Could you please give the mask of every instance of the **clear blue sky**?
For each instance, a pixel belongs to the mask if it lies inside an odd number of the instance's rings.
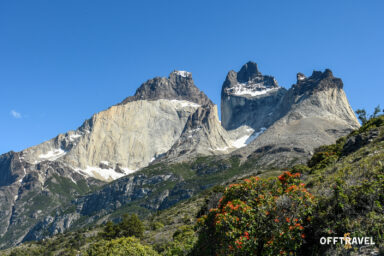
[[[365,108],[370,111],[378,104],[384,107],[383,97],[384,47],[384,1],[340,1],[276,1],[186,1],[180,0],[168,1],[113,1],[81,0],[52,1],[28,0],[22,1],[2,0],[0,7],[0,154],[11,150],[18,151],[80,126],[84,120],[133,94],[141,83],[155,76],[166,76],[174,69],[191,71],[196,84],[201,89],[216,103],[220,104],[220,89],[227,72],[232,69],[237,70],[248,60],[256,61],[262,73],[275,76],[280,86],[289,87],[295,82],[297,71],[310,75],[313,69],[331,68],[335,75],[343,79],[347,95],[353,108]]]

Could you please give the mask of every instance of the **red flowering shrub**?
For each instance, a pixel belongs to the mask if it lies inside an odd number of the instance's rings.
[[[293,174],[286,172],[277,178],[263,179],[256,177],[245,179],[241,184],[233,184],[226,188],[217,208],[211,209],[209,213],[198,220],[199,238],[197,248],[199,255],[285,255],[294,254],[301,245],[305,239],[304,228],[309,223],[313,202],[313,197],[305,188],[304,184],[300,183],[300,174]]]

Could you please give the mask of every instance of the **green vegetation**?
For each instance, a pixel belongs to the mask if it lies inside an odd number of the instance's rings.
[[[149,246],[141,244],[139,239],[132,237],[122,237],[117,239],[109,240],[102,240],[97,242],[93,244],[85,251],[80,255],[89,256],[155,256],[160,255]]]
[[[134,236],[138,238],[142,238],[143,236],[144,230],[144,226],[137,215],[135,214],[130,215],[126,214],[124,214],[121,222],[117,224],[115,224],[110,221],[108,221],[105,225],[104,232],[100,235],[104,238],[108,240],[120,237],[127,237]]]
[[[172,256],[179,256],[188,255],[192,250],[197,240],[197,237],[195,233],[194,228],[192,225],[183,225],[185,226],[180,226],[173,235],[172,241],[167,243],[162,246],[164,247],[159,250],[162,251],[161,255]]]
[[[341,244],[325,246],[320,245],[319,241],[321,237],[342,237],[347,234],[351,237],[372,237],[378,248],[371,247],[371,250],[378,250],[384,254],[384,116],[378,116],[368,120],[361,128],[342,138],[332,145],[323,146],[317,149],[307,165],[296,165],[289,170],[293,173],[301,173],[301,182],[305,183],[307,188],[313,195],[313,203],[306,213],[311,221],[306,223],[303,219],[297,218],[304,229],[302,235],[302,241],[294,235],[278,242],[279,234],[272,232],[280,232],[281,236],[290,234],[283,226],[277,226],[267,221],[269,216],[275,215],[280,224],[280,219],[287,215],[289,219],[294,218],[296,207],[291,205],[286,211],[272,212],[270,207],[274,205],[272,200],[265,199],[264,204],[256,205],[253,201],[260,193],[266,198],[277,193],[279,189],[272,186],[268,179],[261,179],[256,182],[256,178],[231,186],[227,189],[221,202],[204,217],[199,226],[199,241],[195,249],[195,255],[207,254],[230,255],[275,255],[288,253],[290,249],[293,255],[349,255],[360,248],[356,247],[346,248]],[[265,185],[265,192],[261,189],[252,187],[257,183]],[[271,248],[265,248],[265,240],[271,243]],[[255,224],[260,229],[251,229]],[[250,190],[248,183],[253,185]],[[276,252],[272,249],[275,244]],[[272,235],[273,239],[268,240]],[[232,210],[237,207],[236,211]]]
[[[373,238],[377,249],[384,255],[384,115],[368,119],[361,128],[338,140],[335,144],[323,146],[317,149],[307,165],[297,165],[287,170],[271,170],[261,173],[252,161],[241,164],[238,157],[221,160],[209,157],[199,158],[195,162],[179,164],[169,166],[155,165],[145,170],[147,175],[166,169],[169,173],[183,178],[183,190],[194,189],[200,194],[165,210],[154,213],[146,212],[143,223],[134,215],[123,215],[133,209],[138,210],[140,205],[149,198],[144,198],[136,204],[127,205],[110,215],[109,219],[122,219],[119,223],[106,222],[99,226],[58,235],[44,241],[27,243],[8,251],[1,255],[277,255],[281,254],[304,255],[352,255],[359,247],[345,248],[342,244],[325,246],[319,243],[320,237],[342,237],[348,233],[352,237],[368,236]],[[173,183],[157,185],[161,187],[153,193],[158,193],[178,185]],[[260,176],[244,178],[247,174]],[[197,216],[201,217],[196,225]]]
[[[357,109],[356,112],[357,116],[358,114],[358,118],[361,122],[364,125],[368,120],[376,118],[381,111],[384,112],[384,108],[382,111],[379,104],[374,110],[372,115],[370,115],[369,119],[367,116],[367,111],[364,109]]]

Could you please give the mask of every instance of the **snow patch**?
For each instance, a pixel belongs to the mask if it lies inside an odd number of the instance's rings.
[[[188,133],[195,133],[202,129],[203,128],[199,127],[188,131]]]
[[[125,173],[123,176],[131,174],[137,171],[138,170],[134,170],[127,168],[124,167],[120,169],[124,170],[124,174]]]
[[[87,166],[85,169],[75,168],[73,169],[76,171],[86,176],[95,178],[100,180],[109,181],[117,179],[127,175],[135,172],[137,170],[133,170],[128,168],[120,167],[124,172],[125,173],[118,172],[114,169],[111,168],[105,169],[98,167],[91,166]]]
[[[236,84],[232,87],[226,89],[227,92],[233,95],[238,96],[248,95],[252,97],[263,95],[271,91],[273,91],[278,89],[281,87],[271,87],[267,85],[266,86],[263,80],[258,79],[255,81],[249,81],[245,83],[238,83]]]
[[[251,135],[247,135],[240,138],[232,142],[232,146],[236,148],[240,148],[244,147],[250,143],[263,133],[266,129],[264,126],[263,128],[259,129],[261,130],[257,132],[253,132]],[[255,131],[252,129],[247,129],[247,131]]]
[[[191,73],[186,71],[174,71],[174,73],[180,76],[185,77],[191,76]]]
[[[270,88],[260,89],[256,90],[252,88],[247,88],[245,84],[237,84],[236,87],[232,87],[233,89],[233,90],[232,94],[237,96],[248,95],[249,95],[253,97],[266,94],[271,91],[273,91],[277,89],[278,88]]]
[[[69,134],[69,139],[71,142],[82,136],[83,135],[77,134],[71,134],[70,136]]]
[[[306,79],[307,78],[303,75],[298,74],[297,77],[298,80],[301,81]]]
[[[217,148],[214,150],[219,151],[225,151],[229,149],[229,147],[227,146],[222,148]]]
[[[46,160],[51,161],[53,161],[65,155],[67,153],[64,150],[60,149],[53,149],[44,154],[40,154],[39,157],[41,160],[42,161]]]

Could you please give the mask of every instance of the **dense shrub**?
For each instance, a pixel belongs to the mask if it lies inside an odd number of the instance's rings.
[[[346,137],[341,137],[343,138],[338,139],[335,144],[321,146],[315,150],[315,152],[311,159],[308,162],[308,166],[309,168],[318,169],[324,168],[328,166],[329,164],[333,163],[337,160],[338,160],[342,152],[343,146],[344,146],[346,141]]]
[[[133,256],[158,256],[159,254],[150,247],[146,245],[142,245],[138,239],[133,237],[124,237],[111,240],[102,240],[95,243],[90,246],[87,250],[82,252],[82,255],[87,256],[128,256],[126,255]]]
[[[351,180],[345,173],[341,173],[329,186],[330,194],[326,194],[318,197],[318,204],[313,213],[313,219],[310,227],[311,231],[311,238],[306,245],[305,250],[309,253],[317,252],[318,253],[328,249],[324,246],[320,246],[318,241],[320,237],[331,236],[343,237],[347,232],[353,237],[373,237],[374,241],[380,248],[384,243],[384,168],[374,168],[365,173],[361,180]]]
[[[311,220],[312,209],[314,202],[313,196],[305,189],[304,184],[300,183],[300,173],[294,174],[286,172],[277,178],[261,179],[257,177],[246,179],[241,184],[233,184],[226,188],[217,208],[211,209],[209,213],[198,220],[199,238],[194,254],[199,255],[287,255],[296,251],[301,245],[306,237],[304,230]]]
[[[112,223],[111,221],[107,222],[104,228],[104,232],[101,234],[103,238],[107,239],[111,239],[119,237],[125,237],[134,236],[138,238],[142,238],[144,231],[144,225],[136,214],[131,214],[133,215],[124,214],[121,222],[117,224]]]
[[[180,256],[187,255],[190,253],[194,246],[197,239],[193,226],[189,225],[183,225],[182,227],[181,225],[173,235],[173,240],[164,247],[166,247],[162,255],[173,256]]]

